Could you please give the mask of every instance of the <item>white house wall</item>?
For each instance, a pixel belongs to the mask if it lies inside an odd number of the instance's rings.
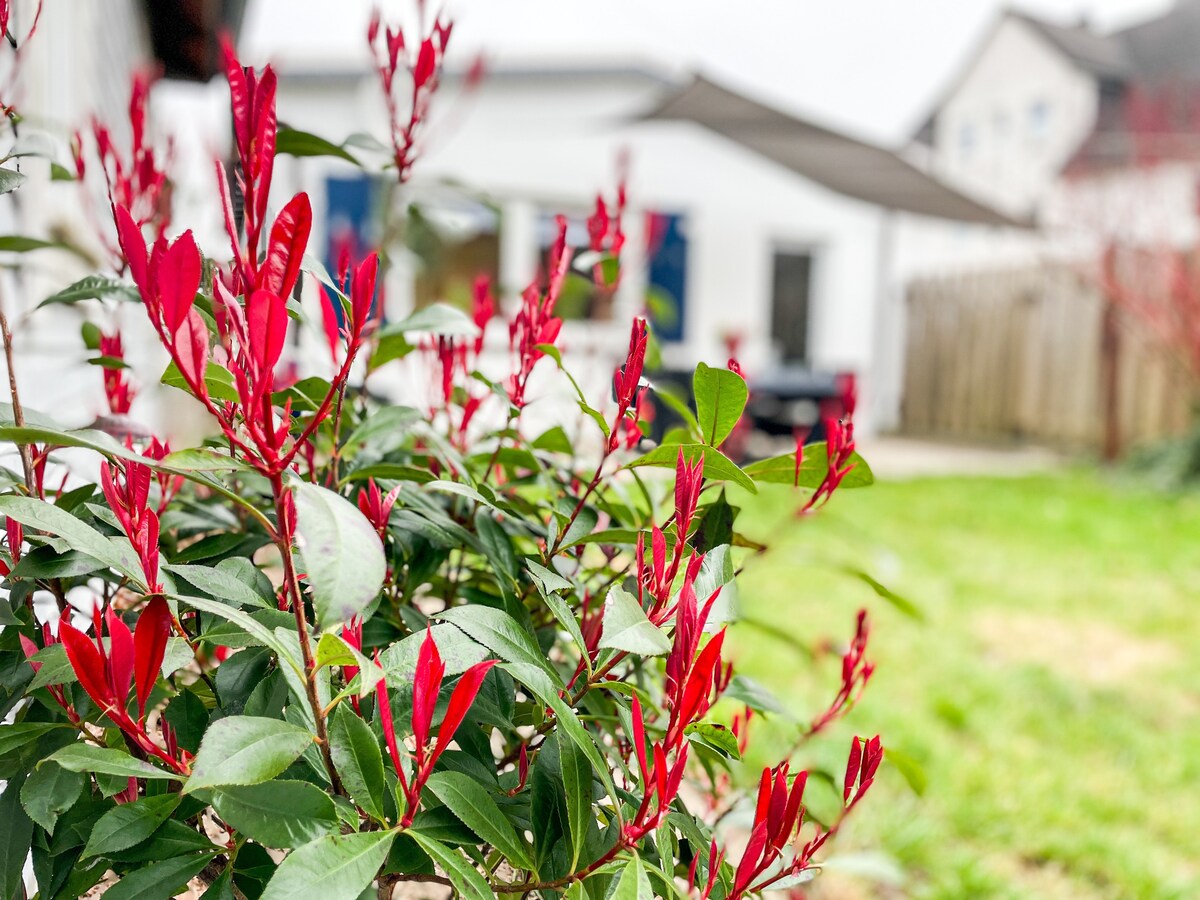
[[[863,377],[865,427],[869,427],[875,305],[877,290],[878,210],[805,181],[737,145],[688,123],[628,123],[631,111],[648,108],[662,87],[644,79],[621,76],[572,80],[546,76],[534,83],[498,78],[469,101],[440,95],[437,104],[450,123],[432,130],[427,153],[415,169],[414,190],[442,179],[464,184],[508,208],[527,209],[531,200],[544,210],[590,208],[599,189],[612,196],[617,158],[624,147],[630,151],[631,226],[644,210],[684,214],[688,234],[687,315],[684,342],[667,350],[667,364],[687,368],[700,360],[723,365],[727,356],[721,336],[734,331],[745,336],[741,361],[749,373],[763,372],[777,361],[769,339],[773,249],[812,248],[815,260],[810,332],[812,362],[821,369],[858,371]],[[284,73],[280,97],[280,119],[338,141],[356,130],[384,135],[382,104],[373,82],[289,80]],[[567,325],[563,339],[574,348],[601,351],[590,375],[602,391],[627,340],[628,318],[640,305],[638,241],[631,240],[629,289],[616,322]],[[511,274],[521,250],[504,247],[501,279],[510,294],[519,289],[535,262],[536,247],[527,243],[524,272]],[[337,164],[306,159],[300,162],[310,177]]]

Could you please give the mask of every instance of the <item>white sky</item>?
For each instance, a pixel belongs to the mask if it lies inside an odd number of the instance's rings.
[[[448,0],[456,23],[450,54],[462,61],[483,49],[498,65],[528,65],[570,62],[580,65],[624,59],[632,63],[655,64],[669,72],[692,68],[811,118],[887,144],[900,141],[924,116],[946,82],[956,74],[1003,5],[999,0]],[[360,0],[252,0],[241,44],[246,61],[347,66],[365,60],[365,26],[371,2]],[[1071,22],[1085,15],[1100,29],[1119,27],[1163,12],[1172,0],[1023,0],[1017,8],[1054,21]],[[388,0],[383,7],[408,8],[404,0]]]

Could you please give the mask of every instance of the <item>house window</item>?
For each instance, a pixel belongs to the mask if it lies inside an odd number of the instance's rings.
[[[976,148],[976,133],[974,125],[969,123],[964,123],[959,130],[959,154],[962,161],[969,161],[973,155]]]
[[[809,330],[811,287],[813,264],[812,254],[808,252],[796,252],[776,251],[773,260],[772,308],[772,337],[779,349],[783,362],[806,364],[810,361],[809,348]]]
[[[555,314],[564,320],[609,321],[613,318],[615,288],[598,285],[593,273],[582,269],[575,258],[555,307]],[[550,252],[558,233],[557,217],[560,213],[547,210],[539,214],[537,226],[538,256],[538,283],[543,292],[548,286],[547,268]],[[567,221],[567,246],[586,249],[589,245],[587,222],[588,212],[576,210],[562,213]]]
[[[1047,135],[1049,130],[1050,110],[1049,102],[1043,100],[1037,100],[1030,105],[1028,113],[1028,135],[1035,140],[1043,140]]]
[[[411,205],[404,243],[418,261],[414,290],[414,306],[421,308],[436,302],[445,302],[466,310],[471,309],[474,283],[479,276],[486,275],[496,284],[499,268],[499,216],[492,207],[466,198],[441,198],[436,202]]]
[[[1011,122],[1008,112],[1001,110],[997,110],[993,115],[993,131],[998,142],[1003,142],[1009,137],[1011,129]]]
[[[670,342],[682,341],[685,335],[688,246],[685,220],[681,215],[664,213],[649,213],[646,218],[647,238],[647,305],[655,332],[660,340]]]

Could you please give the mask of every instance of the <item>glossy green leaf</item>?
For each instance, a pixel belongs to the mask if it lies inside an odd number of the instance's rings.
[[[336,493],[310,482],[298,482],[295,488],[297,520],[297,544],[311,591],[317,620],[322,629],[328,631],[361,612],[376,598],[386,576],[386,562],[379,536],[358,508]]]
[[[306,782],[287,780],[274,780],[254,785],[228,786],[214,792],[212,803],[218,814],[241,833],[265,846],[275,848],[294,848],[338,829],[338,822],[333,802],[323,790]]]
[[[586,843],[590,824],[595,819],[592,807],[592,767],[581,746],[575,740],[559,741],[561,771],[565,790],[567,814],[571,847],[571,869],[575,869]]]
[[[333,143],[326,139],[311,133],[280,126],[276,136],[276,153],[298,157],[316,157],[325,156],[338,158],[359,166],[359,161],[343,147]]]
[[[795,452],[772,457],[750,463],[744,469],[745,474],[760,483],[796,485]],[[828,472],[827,448],[823,441],[804,446],[798,486],[813,489],[818,488]],[[868,486],[874,483],[873,473],[866,461],[855,451],[848,461],[854,467],[840,483],[840,488],[855,488]]]
[[[147,762],[139,760],[120,750],[97,747],[90,744],[74,743],[59,749],[49,756],[45,762],[53,762],[71,771],[95,774],[165,780],[179,779],[180,775],[156,767]]]
[[[712,368],[703,363],[698,363],[693,378],[693,390],[696,406],[696,419],[706,443],[718,448],[730,434],[742,416],[748,397],[748,390],[744,379],[739,375],[726,369]]]
[[[247,716],[234,716],[216,721],[207,730],[192,766],[192,773],[185,786],[185,793],[213,786],[254,784],[272,779],[281,773],[312,744],[314,736],[306,730],[290,723],[275,719]]]
[[[385,812],[383,807],[385,780],[381,750],[370,726],[343,704],[334,713],[330,730],[330,751],[335,768],[352,800],[377,821],[382,821]]]
[[[599,646],[628,652],[643,656],[656,656],[668,653],[672,647],[671,642],[663,632],[650,621],[634,596],[617,585],[610,589],[605,601],[603,616],[603,628]]]
[[[414,829],[410,829],[408,833],[421,847],[447,874],[458,893],[468,900],[494,900],[494,895],[487,881],[477,869],[456,851]]]
[[[48,297],[39,304],[39,308],[50,305],[63,304],[73,304],[90,299],[110,299],[127,302],[140,302],[140,295],[136,287],[124,281],[103,275],[88,275],[60,291]]]
[[[386,858],[395,834],[389,830],[363,833],[325,835],[291,852],[279,866],[259,900],[356,900],[371,883]]]
[[[123,875],[118,883],[109,888],[103,895],[108,900],[168,900],[182,891],[190,880],[202,871],[213,857],[213,852],[187,856],[181,856],[161,861]]]
[[[693,462],[702,454],[704,459],[703,473],[706,480],[732,481],[752,493],[756,493],[757,489],[752,479],[727,457],[714,447],[698,444],[663,444],[630,463],[629,468],[651,466],[675,469],[681,449],[687,461]]]
[[[23,890],[23,870],[31,847],[34,825],[18,801],[25,780],[19,775],[9,780],[0,796],[0,896],[7,898],[19,896],[18,892]]]
[[[89,555],[105,565],[115,569],[144,588],[144,577],[137,559],[128,541],[114,541],[80,520],[68,512],[39,499],[14,495],[0,496],[0,514],[16,520],[26,527],[47,532],[66,541],[74,549]]]
[[[58,818],[75,804],[82,793],[87,780],[83,773],[69,771],[54,763],[49,763],[36,768],[25,781],[20,793],[21,803],[28,817],[52,834]]]
[[[654,896],[648,876],[639,857],[635,853],[622,870],[613,887],[612,891],[607,900],[653,900]]]
[[[483,606],[471,605],[449,609],[439,614],[438,618],[451,624],[494,653],[502,660],[535,666],[561,686],[561,680],[534,640],[532,635],[507,613],[502,610]]]
[[[427,783],[427,788],[443,803],[469,828],[485,842],[491,844],[518,868],[533,869],[533,863],[529,856],[529,849],[524,840],[519,836],[485,788],[478,781],[460,772],[444,771],[435,773]]]
[[[172,813],[179,804],[181,797],[176,794],[163,794],[141,798],[112,808],[99,819],[93,828],[83,852],[82,857],[105,855],[128,848],[148,838]]]

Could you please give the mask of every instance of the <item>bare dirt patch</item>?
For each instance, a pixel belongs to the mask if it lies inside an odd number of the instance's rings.
[[[990,611],[977,617],[976,630],[992,654],[1004,661],[1041,664],[1058,674],[1096,686],[1114,686],[1139,673],[1171,664],[1179,657],[1179,648],[1170,642],[1131,635],[1103,622],[1080,622],[1052,616],[1025,612],[1009,613]]]

